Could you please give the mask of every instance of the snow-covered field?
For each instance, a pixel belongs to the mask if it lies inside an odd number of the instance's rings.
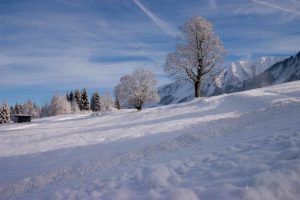
[[[96,116],[85,115],[79,116],[62,116],[39,119],[29,124],[7,125],[0,126],[0,199],[148,199],[190,199],[283,199],[296,200],[300,199],[300,81],[232,94],[199,99],[186,103],[147,109],[140,112],[132,110],[123,110]]]

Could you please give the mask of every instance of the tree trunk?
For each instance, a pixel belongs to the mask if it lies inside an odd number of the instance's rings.
[[[138,111],[141,111],[142,109],[142,105],[139,105],[135,106]]]
[[[198,81],[194,83],[195,91],[195,98],[199,98],[201,95],[200,81]]]

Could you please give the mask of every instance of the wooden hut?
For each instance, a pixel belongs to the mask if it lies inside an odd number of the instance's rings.
[[[21,114],[15,114],[14,116],[13,114],[13,119],[14,123],[20,123],[31,122],[31,121],[32,116],[31,115]]]

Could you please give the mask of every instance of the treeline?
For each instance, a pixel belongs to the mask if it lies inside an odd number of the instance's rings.
[[[30,115],[34,118],[54,116],[59,115],[76,114],[88,112],[105,112],[123,108],[135,108],[138,110],[142,110],[144,104],[159,101],[159,97],[157,91],[157,82],[154,75],[151,71],[140,68],[135,70],[132,74],[128,74],[120,78],[120,82],[115,88],[115,102],[109,93],[102,95],[100,95],[98,91],[93,93],[90,99],[89,98],[86,89],[81,90],[77,89],[66,93],[66,95],[60,96],[56,95],[52,97],[50,102],[46,103],[41,107],[38,106],[30,100],[23,104],[17,104],[13,107],[9,107],[8,103],[2,103],[0,106],[0,124],[9,123],[15,114],[23,114]]]
[[[36,103],[31,101],[32,100],[29,100],[23,104],[20,104],[16,103],[15,106],[10,106],[6,103],[5,102],[0,104],[0,124],[7,123],[9,123],[11,120],[12,122],[13,115],[18,114],[23,114],[30,115],[34,118],[39,118],[41,115],[41,109]]]
[[[15,106],[10,106],[4,102],[0,104],[0,124],[8,123],[12,121],[14,115],[21,114],[30,115],[34,118],[46,117],[59,115],[74,114],[78,114],[86,112],[105,112],[110,111],[114,109],[120,109],[120,106],[118,106],[118,101],[114,102],[112,97],[107,93],[101,96],[98,91],[93,94],[90,100],[89,98],[86,89],[81,90],[77,89],[67,93],[63,96],[56,95],[52,97],[50,102],[45,103],[44,105],[40,107],[36,103],[29,100],[23,104],[16,103]]]
[[[49,104],[42,106],[41,111],[41,117],[46,117],[51,116],[71,114],[79,114],[85,112],[104,112],[113,110],[115,108],[113,99],[108,93],[101,95],[97,92],[93,93],[91,99],[89,99],[86,88],[81,91],[78,89],[70,92],[67,92],[65,96],[53,96]]]

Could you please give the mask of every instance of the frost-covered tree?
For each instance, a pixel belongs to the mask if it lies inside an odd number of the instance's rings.
[[[38,118],[40,115],[40,108],[34,103],[30,100],[29,100],[23,104],[21,113],[24,114],[30,115],[34,118]]]
[[[51,115],[55,115],[53,116],[59,115],[72,114],[71,105],[67,100],[65,96],[54,96],[51,100],[50,111]]]
[[[10,121],[10,108],[8,104],[4,102],[0,104],[0,124],[9,123]]]
[[[71,106],[71,110],[72,114],[76,114],[80,113],[80,111],[79,104],[77,103],[81,103],[81,92],[79,90],[75,90],[75,92],[71,91],[69,94],[67,91],[66,96],[66,98],[68,102],[69,102]]]
[[[98,92],[96,92],[92,95],[91,102],[91,106],[90,106],[92,111],[94,112],[98,112],[101,111],[100,102],[100,96]]]
[[[134,107],[138,110],[142,110],[144,103],[149,102],[154,102],[159,101],[159,97],[157,91],[157,82],[155,78],[153,73],[151,71],[140,68],[141,69],[136,69],[132,74],[121,77],[120,82],[116,87],[115,90],[115,95],[119,102],[122,107],[125,106]]]
[[[41,107],[40,116],[43,117],[48,117],[52,115],[51,110],[51,104],[50,106],[48,102],[47,102]]]
[[[201,17],[193,17],[185,23],[185,25],[181,28],[182,34],[176,47],[176,51],[168,55],[167,54],[165,69],[164,67],[165,72],[178,81],[184,80],[188,80],[194,84],[195,92],[195,97],[201,97],[201,84],[204,79],[209,77],[209,75],[213,75],[213,72],[217,65],[222,62],[225,54],[225,50],[222,43],[216,34],[214,33],[213,26],[210,22],[205,19]]]
[[[79,109],[83,111],[90,110],[90,106],[88,97],[86,89],[83,89],[82,93],[81,94],[81,103],[79,107],[81,108]]]
[[[24,103],[22,107],[23,107],[22,114],[25,114],[32,115],[34,109],[34,105],[32,101],[30,100],[28,100],[28,101]]]
[[[41,109],[34,101],[34,113],[32,114],[33,118],[39,118],[40,116]]]
[[[114,103],[112,98],[110,94],[108,93],[103,94],[105,95],[100,96],[100,110],[101,112],[105,112],[113,110],[114,106]]]
[[[80,113],[80,110],[76,100],[74,98],[73,101],[70,102],[72,114],[76,114]]]

